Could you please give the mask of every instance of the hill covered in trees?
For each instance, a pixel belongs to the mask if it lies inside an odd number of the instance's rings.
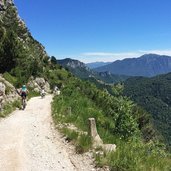
[[[166,143],[171,147],[171,73],[164,75],[160,75],[152,78],[136,77],[128,79],[125,83],[124,90],[124,95],[128,96],[129,97],[151,114],[155,127],[163,136]]]

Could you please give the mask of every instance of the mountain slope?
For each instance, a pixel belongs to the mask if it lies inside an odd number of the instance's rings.
[[[44,77],[50,84],[52,88],[56,84],[62,85],[62,81],[63,82],[69,78],[71,74],[65,70],[55,63],[55,65],[53,61],[47,54],[43,45],[33,38],[31,34],[28,30],[25,24],[19,16],[16,8],[12,0],[2,0],[0,4],[0,73],[5,74],[3,73],[8,72],[11,76],[15,78],[16,82],[15,86],[18,87],[22,85],[22,84],[26,84],[31,77]]]
[[[101,72],[108,71],[114,74],[126,75],[133,76],[144,76],[151,77],[160,74],[171,72],[171,57],[169,56],[160,55],[152,54],[147,54],[137,58],[131,58],[122,60],[118,60],[114,62],[113,63],[102,67],[96,68],[95,67],[95,71]]]
[[[112,74],[109,72],[101,72],[99,73],[91,69],[85,64],[77,60],[72,59],[68,58],[61,60],[57,60],[57,63],[68,69],[68,70],[76,76],[82,79],[86,79],[91,80],[91,78],[95,78],[98,82],[99,81],[106,83],[115,83],[123,81],[127,79],[128,77],[129,76],[120,75],[116,75]]]
[[[91,63],[86,63],[86,67],[87,66],[91,69],[93,69],[103,66],[110,64],[112,62],[93,62]]]
[[[152,115],[154,124],[157,129],[163,136],[168,145],[171,147],[171,73],[167,74],[158,76],[151,78],[137,77],[128,79],[125,83],[124,94],[125,95],[129,97],[145,109]]]
[[[77,60],[72,59],[68,58],[61,60],[57,60],[57,63],[61,65],[66,68],[75,75],[81,78],[87,78],[92,76],[95,75],[95,72],[90,69],[83,63]]]
[[[0,72],[3,73],[7,71],[11,71],[13,68],[13,73],[16,75],[20,74],[19,73],[18,66],[20,66],[20,71],[21,69],[24,75],[26,71],[28,75],[35,75],[43,71],[43,63],[48,61],[48,56],[42,45],[32,37],[25,24],[21,19],[18,14],[16,7],[15,7],[13,2],[8,0],[4,0],[0,8],[0,41]],[[34,66],[38,67],[35,71]]]

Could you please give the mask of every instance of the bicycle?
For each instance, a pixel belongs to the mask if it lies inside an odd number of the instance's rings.
[[[24,96],[22,96],[22,109],[24,110],[26,106],[26,97]]]
[[[41,92],[40,95],[41,93],[41,98],[44,98],[46,94],[45,92]]]

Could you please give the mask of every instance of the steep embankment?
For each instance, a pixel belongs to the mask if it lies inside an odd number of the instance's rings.
[[[124,95],[128,96],[129,97],[141,106],[150,113],[153,119],[153,122],[158,131],[160,132],[168,146],[170,146],[170,151],[171,149],[171,98],[171,73],[168,73],[168,74],[156,76],[151,78],[137,77],[129,79],[125,82],[124,91]]]
[[[90,156],[80,156],[74,153],[73,147],[66,143],[64,137],[61,136],[54,128],[51,116],[51,108],[50,103],[52,100],[52,96],[46,96],[43,100],[39,97],[32,98],[28,103],[27,108],[23,111],[16,111],[9,117],[5,119],[0,120],[0,137],[4,137],[0,139],[0,171],[13,170],[28,170],[35,170],[39,171],[46,170],[55,170],[53,171],[62,170],[68,171],[77,170],[92,170],[93,168],[92,160],[90,160]]]

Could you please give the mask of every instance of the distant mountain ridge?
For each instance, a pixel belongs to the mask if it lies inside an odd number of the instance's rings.
[[[57,60],[57,63],[61,65],[65,68],[66,68],[73,74],[78,77],[82,79],[89,79],[93,77],[94,78],[100,81],[102,81],[106,83],[114,83],[124,81],[128,78],[128,76],[120,75],[115,75],[107,71],[108,72],[99,72],[99,73],[91,69],[85,64],[84,63],[77,60],[72,59],[68,58],[61,60]]]
[[[86,63],[86,67],[87,66],[91,69],[97,68],[103,66],[107,65],[113,62],[93,62],[91,63]]]
[[[122,60],[118,60],[110,64],[100,67],[93,69],[98,72],[103,72],[108,71],[112,73],[113,74],[127,75],[132,76],[142,76],[151,77],[156,75],[163,74],[170,72],[171,72],[171,56],[152,54],[146,54],[138,58],[129,58]]]
[[[74,59],[66,58],[67,59],[57,60],[57,63],[70,70],[74,75],[79,76],[82,78],[90,77],[90,76],[95,74],[95,71],[90,70],[84,63]]]

